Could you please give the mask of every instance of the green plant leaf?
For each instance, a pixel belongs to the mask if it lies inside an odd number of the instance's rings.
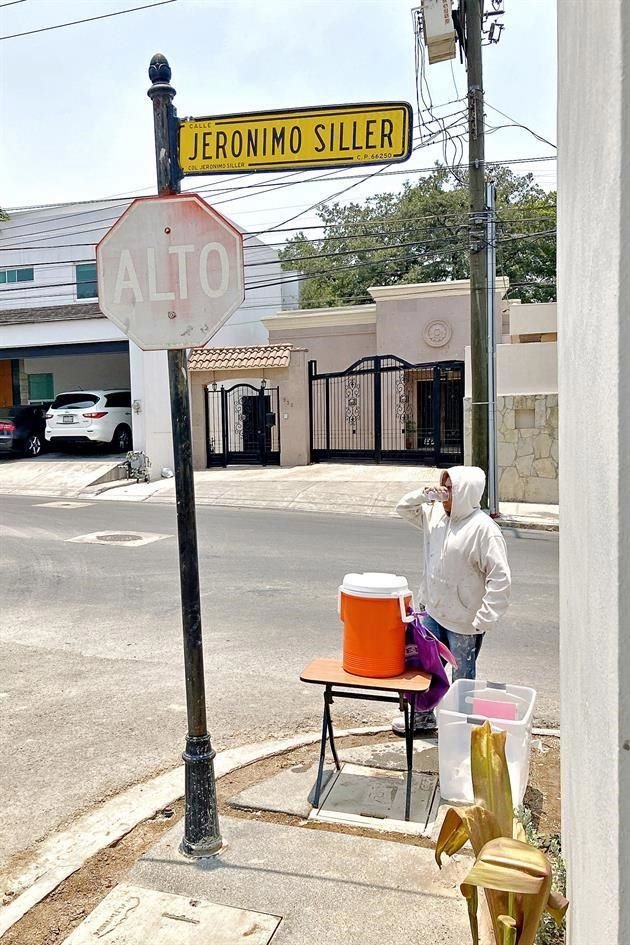
[[[502,940],[500,945],[517,945],[517,925],[516,921],[512,916],[506,915],[502,915],[498,917],[498,922],[499,928],[502,933]]]
[[[472,941],[472,945],[479,945],[478,914],[478,891],[476,886],[465,883],[462,883],[460,887],[462,894],[467,899],[468,913]]]
[[[548,897],[547,910],[557,924],[560,925],[564,919],[569,906],[569,901],[560,893],[552,889]]]
[[[497,945],[503,945],[505,938],[505,924],[499,921],[501,916],[509,915],[511,904],[519,914],[513,916],[520,933],[517,940],[519,945],[533,945],[542,916],[547,907],[551,890],[551,865],[543,852],[525,843],[504,836],[488,842],[481,851],[465,880],[466,884],[484,888],[492,918]]]
[[[494,814],[485,808],[477,806],[458,808],[449,808],[446,815],[439,834],[436,845],[435,857],[439,867],[444,854],[451,856],[462,848],[469,839],[476,856],[487,842],[500,836],[500,829]]]
[[[476,802],[483,805],[494,814],[498,822],[502,836],[512,838],[514,814],[510,781],[505,752],[506,732],[492,732],[490,723],[486,721],[482,726],[474,726],[471,735],[471,766],[473,789]]]

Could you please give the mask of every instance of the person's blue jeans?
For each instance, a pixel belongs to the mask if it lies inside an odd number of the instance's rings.
[[[426,614],[422,619],[425,626],[450,650],[458,664],[457,669],[453,668],[452,673],[452,681],[454,682],[459,679],[476,679],[476,663],[482,645],[484,634],[460,634],[449,630],[440,625],[435,619]]]
[[[482,645],[484,634],[460,634],[449,630],[440,625],[436,620],[425,613],[422,618],[423,625],[451,651],[457,662],[457,669],[452,668],[452,681],[454,682],[459,679],[476,679],[476,663]],[[436,727],[436,719],[434,710],[419,712],[415,714],[415,732],[433,732]]]

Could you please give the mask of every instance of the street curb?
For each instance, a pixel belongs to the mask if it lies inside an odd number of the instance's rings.
[[[30,910],[52,892],[67,878],[81,868],[85,861],[122,838],[139,824],[182,797],[184,793],[184,765],[158,776],[147,782],[131,787],[103,804],[96,810],[79,818],[72,828],[53,835],[41,844],[37,857],[20,874],[5,876],[3,884],[4,890],[13,892],[17,897],[0,909],[0,938]],[[249,765],[320,741],[321,733],[317,732],[228,749],[217,754],[214,765],[217,779]],[[343,730],[336,733],[337,738],[358,735],[380,734],[390,730],[390,726],[370,726]]]
[[[344,506],[343,510],[331,505],[314,507],[295,499],[274,501],[266,497],[262,499],[252,498],[238,498],[219,496],[207,497],[196,495],[196,507],[210,507],[226,509],[298,512],[302,514],[329,515],[342,511],[344,515],[390,520],[399,518],[391,505],[354,506]],[[512,528],[552,532],[559,532],[559,523],[547,521],[539,522],[517,517],[501,517],[495,520],[500,527],[508,529]],[[128,494],[120,501],[167,505],[174,503],[176,499],[172,493],[162,494],[158,490],[152,493],[135,497]],[[93,498],[102,498],[104,492],[113,493],[113,488],[89,494]],[[117,486],[130,484],[122,480]]]
[[[559,523],[543,522],[532,522],[506,517],[499,518],[494,520],[501,528],[512,529],[531,530],[551,532],[559,533]]]

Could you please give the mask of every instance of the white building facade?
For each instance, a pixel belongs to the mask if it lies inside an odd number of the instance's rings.
[[[567,864],[569,911],[567,945],[626,945],[630,940],[630,320],[628,286],[630,262],[630,4],[627,0],[558,0],[558,273],[559,295],[560,499],[562,522],[560,534],[560,672],[562,719],[561,756],[562,778],[562,845]]]
[[[173,466],[166,352],[143,352],[100,312],[97,298],[95,245],[130,204],[128,199],[106,201],[17,212],[6,222],[0,223],[0,406],[50,401],[63,390],[129,388],[132,396],[134,449],[144,451],[152,461],[153,474],[159,476],[161,468]],[[269,335],[261,319],[284,308],[297,305],[295,276],[282,272],[277,252],[254,236],[244,233],[246,300],[212,340],[211,346],[266,344]]]

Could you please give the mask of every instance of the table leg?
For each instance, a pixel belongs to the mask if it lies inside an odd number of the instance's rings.
[[[314,808],[318,808],[320,799],[325,759],[326,745],[326,739],[330,724],[329,700],[329,687],[326,687],[324,694],[324,704],[320,750],[318,772],[313,803]]]
[[[328,690],[325,695],[325,706],[324,710],[327,722],[328,736],[331,750],[336,768],[339,772],[340,768],[340,764],[336,749],[332,720],[330,710],[330,705],[332,702],[332,695]]]
[[[412,702],[411,706],[405,698],[404,703],[405,731],[407,769],[406,800],[405,809],[405,821],[409,821],[411,809],[411,794],[413,779],[413,740],[415,724],[415,707]]]

